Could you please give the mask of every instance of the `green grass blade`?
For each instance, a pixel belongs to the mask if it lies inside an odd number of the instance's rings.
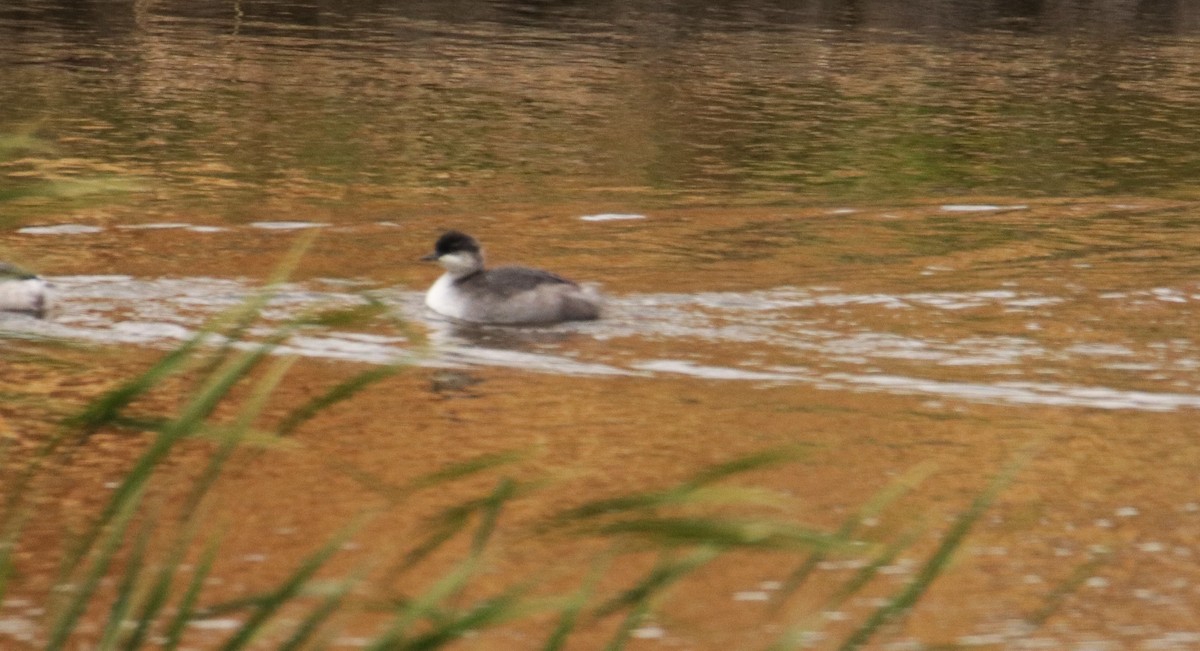
[[[686,545],[703,544],[729,548],[804,549],[829,549],[834,543],[833,537],[825,532],[792,524],[762,520],[743,521],[715,518],[662,517],[621,520],[600,526],[595,532],[605,535],[631,535],[658,545]]]
[[[695,550],[682,559],[664,558],[642,581],[598,607],[593,616],[598,619],[617,611],[644,602],[665,588],[719,556],[721,551],[718,547],[706,546]]]
[[[495,529],[503,505],[517,495],[528,489],[507,478],[501,480],[494,491],[485,497],[457,504],[442,511],[434,520],[435,526],[423,542],[403,556],[398,563],[386,571],[381,581],[385,585],[393,583],[400,574],[418,564],[464,530],[476,513],[480,513],[480,522],[472,539],[470,556],[467,562],[468,566],[473,566],[483,552]],[[487,457],[476,459],[438,471],[418,480],[418,485],[431,485],[435,481],[446,481],[480,471],[508,461],[513,457],[509,455],[487,455]],[[413,608],[420,600],[404,604],[401,608]],[[442,595],[442,599],[452,599],[457,593]]]
[[[383,496],[395,503],[399,502],[414,493],[478,474],[505,465],[513,463],[528,456],[524,452],[515,451],[482,455],[454,464],[419,477],[401,486],[390,484],[377,476],[352,465],[343,463],[333,464],[333,469],[357,482],[365,488]]]
[[[624,648],[632,636],[633,632],[648,618],[651,609],[648,601],[641,601],[636,603],[624,619],[604,651],[619,651]]]
[[[286,334],[278,332],[267,341],[252,348],[215,371],[179,414],[178,418],[173,421],[164,432],[172,438],[182,437],[198,430],[206,419],[228,395],[235,385],[241,381],[273,351]]]
[[[1068,597],[1076,592],[1096,571],[1099,567],[1110,560],[1107,555],[1101,554],[1077,566],[1068,578],[1057,586],[1046,596],[1043,606],[1026,619],[1031,628],[1035,630],[1041,627],[1058,610]]]
[[[292,635],[279,646],[275,651],[299,651],[329,618],[333,616],[342,605],[345,598],[353,588],[360,584],[366,573],[364,569],[360,569],[345,579],[341,580],[333,590],[296,628]]]
[[[415,566],[467,527],[469,515],[465,513],[458,513],[456,517],[450,518],[443,518],[437,527],[426,537],[422,543],[405,554],[399,566],[394,568],[387,573],[388,579],[393,579],[399,574]]]
[[[201,502],[218,478],[227,461],[242,441],[253,421],[263,410],[267,399],[275,390],[287,372],[297,360],[293,355],[278,360],[258,383],[249,398],[240,410],[234,424],[222,438],[220,445],[211,457],[200,477],[195,481],[180,513],[181,518],[186,520],[194,517]]]
[[[193,352],[211,333],[202,330],[165,355],[149,369],[136,377],[107,392],[92,402],[78,415],[68,420],[67,425],[80,433],[78,439],[82,440],[100,428],[115,421],[123,410],[134,400],[160,384],[164,380],[182,369],[190,359]]]
[[[365,524],[365,517],[346,528],[316,552],[305,559],[289,578],[274,591],[267,600],[263,602],[242,626],[221,647],[221,651],[237,651],[249,644],[276,612],[298,594],[313,575],[338,551],[347,540]]]
[[[304,254],[314,241],[317,233],[311,231],[300,235],[279,264],[275,268],[263,287],[239,304],[209,322],[208,328],[222,333],[222,343],[200,368],[200,376],[209,376],[227,360],[237,348],[238,344],[246,339],[246,334],[261,315],[262,311],[276,294],[279,288],[295,270]],[[279,327],[274,340],[278,342],[286,338],[286,334],[294,329],[296,324]]]
[[[269,590],[208,605],[196,610],[196,616],[204,619],[228,615],[234,613],[259,609],[272,600],[276,592],[275,590]]]
[[[856,573],[831,596],[824,610],[835,610],[848,599],[867,585],[878,573],[881,568],[891,565],[903,550],[911,548],[925,531],[924,527],[913,527],[898,540],[888,546],[867,564],[859,569]]]
[[[475,573],[479,565],[478,557],[469,557],[456,565],[444,576],[417,598],[407,601],[401,605],[395,618],[387,630],[366,647],[366,651],[383,651],[396,648],[402,644],[409,628],[419,619],[437,611],[438,605],[450,595],[459,593],[463,587]]]
[[[793,449],[767,451],[743,457],[702,470],[689,479],[670,489],[637,493],[592,501],[551,516],[548,524],[542,526],[543,530],[568,522],[585,520],[614,514],[653,509],[667,505],[692,502],[700,495],[704,495],[703,489],[711,484],[736,475],[784,463],[793,462],[803,457],[803,452]]]
[[[210,540],[196,566],[191,580],[181,598],[174,617],[164,631],[163,651],[175,651],[180,644],[184,630],[188,622],[194,618],[199,597],[205,581],[211,572],[219,550],[219,540],[215,538]]]
[[[807,456],[804,450],[793,448],[764,451],[742,457],[707,468],[697,473],[690,479],[681,484],[681,488],[690,490],[711,484],[733,476],[768,467],[797,461]]]
[[[953,555],[984,511],[989,508],[1002,491],[1029,460],[1029,452],[1008,465],[954,522],[948,532],[943,536],[939,545],[911,582],[886,604],[879,608],[839,646],[840,651],[850,651],[864,646],[879,628],[913,606],[948,565]]]
[[[542,651],[560,651],[566,643],[567,639],[576,626],[583,609],[595,593],[596,587],[611,563],[606,558],[605,562],[595,562],[588,577],[578,591],[568,599],[562,608],[558,622],[544,646]]]
[[[480,455],[462,462],[453,464],[413,480],[406,488],[409,493],[461,479],[504,465],[512,464],[526,457],[525,453],[517,451]]]
[[[15,567],[16,548],[25,524],[33,514],[33,509],[19,504],[19,497],[16,502],[6,511],[0,535],[0,602],[2,602],[7,591],[8,583]],[[20,489],[24,490],[24,484]]]
[[[141,494],[139,490],[121,503],[119,510],[108,525],[108,533],[92,564],[88,573],[83,577],[57,618],[49,633],[46,651],[58,651],[64,647],[95,593],[117,552],[123,543],[130,521],[137,509]]]
[[[495,530],[501,511],[505,503],[514,497],[517,491],[517,483],[508,478],[503,478],[493,492],[484,502],[481,509],[481,520],[476,533],[472,540],[471,553],[476,556],[482,553]]]
[[[136,619],[136,627],[129,637],[125,649],[137,649],[142,647],[150,630],[151,625],[158,617],[167,603],[174,577],[179,573],[187,548],[194,537],[190,530],[179,536],[157,573],[153,582],[149,588]]]
[[[163,380],[177,372],[188,362],[197,348],[216,333],[226,329],[226,323],[235,323],[231,330],[221,333],[222,351],[232,350],[233,344],[242,339],[242,335],[259,316],[262,309],[274,294],[273,287],[295,268],[298,259],[294,250],[264,290],[259,292],[231,310],[210,320],[198,331],[178,347],[169,352],[152,367],[137,377],[108,392],[95,401],[79,415],[69,421],[70,425],[89,433],[115,419],[122,409],[139,396],[160,384]],[[202,375],[209,375],[224,359],[223,354],[215,354]]]
[[[848,517],[833,535],[833,543],[840,545],[849,544],[853,535],[864,521],[876,517],[890,505],[913,490],[931,474],[934,469],[934,464],[924,463],[912,468],[899,479],[877,494],[866,504]],[[795,570],[789,575],[776,595],[776,604],[781,604],[802,585],[816,568],[827,556],[824,550],[818,550],[813,553]]]
[[[605,649],[616,651],[623,648],[636,628],[645,621],[651,610],[651,600],[672,585],[722,554],[720,547],[706,546],[694,550],[689,554],[681,559],[667,557],[661,560],[645,579],[598,608],[594,617],[599,619],[624,608],[630,609],[618,630]]]
[[[115,490],[104,510],[81,540],[77,549],[69,555],[64,568],[64,576],[71,575],[77,568],[79,563],[92,547],[103,529],[127,503],[141,493],[154,471],[181,437],[200,429],[205,419],[236,384],[257,365],[270,350],[272,346],[262,345],[244,354],[211,379],[200,393],[192,398],[181,412],[180,416],[158,435],[150,447],[138,460]]]
[[[276,430],[279,436],[288,436],[298,427],[331,406],[347,400],[373,384],[399,373],[402,367],[397,365],[390,365],[367,370],[333,387],[326,392],[295,409],[286,416]]]
[[[345,307],[338,307],[323,309],[300,316],[296,320],[297,324],[309,326],[318,326],[328,328],[345,328],[363,324],[388,313],[390,309],[385,303],[371,296],[359,294],[366,302],[361,304]]]
[[[451,528],[437,537],[437,547],[448,540],[458,531],[464,529],[470,515],[479,512],[480,520],[471,544],[470,557],[474,561],[481,557],[491,536],[494,532],[503,505],[517,493],[517,484],[513,480],[506,478],[501,480],[494,491],[486,497],[450,509],[450,518]],[[453,592],[445,596],[446,601],[452,601],[459,596],[459,592]],[[428,555],[433,549],[425,549],[423,555]],[[411,567],[411,561],[406,567]]]
[[[911,547],[918,539],[924,528],[914,527],[899,540],[888,546],[869,563],[857,571],[846,583],[839,587],[823,606],[821,610],[825,612],[836,611],[848,599],[870,584],[881,568],[891,564],[902,551]],[[788,651],[802,647],[808,634],[819,629],[820,623],[819,616],[813,616],[808,621],[790,627],[775,643],[768,647],[768,651]]]
[[[434,626],[433,629],[418,636],[411,640],[393,647],[399,651],[426,651],[443,647],[460,638],[469,631],[476,630],[508,620],[524,611],[518,608],[523,591],[519,588],[504,594],[484,601],[467,610],[465,615],[451,618]]]
[[[592,501],[552,516],[549,527],[572,521],[585,520],[613,514],[650,509],[670,503],[678,503],[677,494],[673,492],[652,491]]]
[[[465,530],[472,516],[479,512],[484,514],[472,550],[481,550],[492,530],[501,505],[516,496],[530,490],[530,486],[517,484],[505,478],[494,493],[485,497],[466,501],[445,509],[436,517],[434,529],[422,544],[410,551],[399,566],[392,568],[385,574],[387,583],[393,582],[398,574],[414,566],[435,551],[461,531]]]
[[[133,607],[134,597],[140,583],[145,561],[146,552],[153,529],[154,518],[149,518],[139,528],[139,532],[127,559],[124,574],[118,587],[116,598],[111,608],[102,639],[97,648],[102,651],[116,649],[119,641],[123,634],[126,620]],[[121,645],[125,649],[137,648],[131,645]]]

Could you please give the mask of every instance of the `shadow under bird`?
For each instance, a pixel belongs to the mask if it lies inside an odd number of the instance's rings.
[[[420,259],[439,262],[447,271],[431,287],[426,295],[426,305],[435,312],[462,321],[493,324],[545,324],[599,318],[603,299],[594,288],[582,286],[549,271],[516,266],[485,268],[483,253],[477,240],[461,231],[446,231],[437,241],[434,252]]]
[[[49,283],[37,275],[25,271],[11,264],[0,262],[0,311],[28,313],[40,317],[44,315],[49,303]]]

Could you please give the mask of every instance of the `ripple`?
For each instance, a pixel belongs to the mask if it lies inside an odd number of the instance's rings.
[[[1021,382],[981,383],[940,381],[907,376],[833,374],[825,376],[826,380],[843,382],[847,387],[872,388],[910,394],[927,394],[986,402],[1051,406],[1089,407],[1111,410],[1123,409],[1158,412],[1174,411],[1180,408],[1200,409],[1200,395],[1194,394],[1127,391],[1097,386],[1074,386],[1065,384]]]
[[[956,212],[960,213],[979,212],[990,212],[1016,210],[1027,210],[1030,206],[1022,204],[1006,206],[987,204],[947,204],[941,206],[940,209],[945,212]]]
[[[644,362],[639,362],[633,365],[635,369],[664,373],[682,374],[706,379],[723,380],[741,380],[794,382],[802,380],[801,376],[790,374],[754,371],[727,367],[700,365],[680,360],[651,360]]]
[[[189,621],[188,626],[197,630],[218,631],[229,631],[238,629],[243,625],[243,621],[235,618],[211,618],[209,619],[196,619]]]
[[[328,226],[327,224],[315,222],[297,221],[258,221],[249,224],[251,227],[264,230],[300,230],[314,228],[320,228]]]
[[[976,309],[992,315],[1017,306],[1039,305],[1039,321],[1048,325],[1071,318],[1054,313],[1083,300],[1004,288],[957,292],[848,293],[829,287],[783,287],[750,291],[612,295],[605,320],[544,328],[468,327],[428,315],[420,292],[399,287],[369,292],[399,316],[427,328],[433,352],[417,356],[411,341],[393,329],[383,332],[342,331],[334,327],[305,327],[280,344],[277,353],[373,364],[416,363],[432,367],[492,366],[571,376],[688,377],[721,382],[792,383],[832,389],[922,395],[988,403],[1161,411],[1200,408],[1200,393],[1190,391],[1199,362],[1191,340],[1140,343],[1119,339],[1119,324],[1110,324],[1103,340],[1059,341],[1048,334],[1053,328],[1022,329],[1028,335],[978,334],[969,317]],[[142,279],[124,275],[52,277],[56,307],[48,319],[0,317],[0,334],[11,337],[47,337],[112,344],[170,347],[195,335],[212,316],[237,307],[262,289],[239,279],[200,277]],[[244,347],[269,338],[277,326],[311,310],[362,305],[368,299],[354,291],[360,284],[320,279],[278,287],[261,311],[264,322],[249,331]],[[582,355],[572,343],[589,339],[606,343]],[[964,318],[963,337],[952,337],[944,323]],[[1158,288],[1129,291],[1129,295],[1171,295]],[[1190,302],[1168,309],[1195,309]],[[872,326],[881,315],[888,315],[882,325]]]
[[[637,220],[646,219],[646,215],[630,213],[602,213],[600,214],[586,215],[578,218],[582,221],[593,222],[616,221]]]
[[[61,235],[90,234],[102,232],[104,228],[98,226],[78,224],[60,224],[56,225],[34,226],[19,228],[17,233],[36,235]]]
[[[173,222],[166,222],[164,223],[121,224],[117,227],[124,230],[163,230],[186,229],[192,228],[192,224]]]

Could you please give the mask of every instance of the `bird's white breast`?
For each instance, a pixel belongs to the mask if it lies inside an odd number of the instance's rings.
[[[454,276],[448,273],[442,275],[430,288],[426,295],[426,305],[433,311],[446,316],[464,320],[467,306],[463,295],[454,285]]]

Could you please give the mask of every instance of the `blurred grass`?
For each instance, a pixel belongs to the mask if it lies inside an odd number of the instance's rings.
[[[92,206],[101,198],[110,198],[142,189],[143,183],[128,176],[60,169],[61,156],[54,144],[38,136],[34,128],[17,132],[0,133],[0,166],[7,172],[0,175],[0,203],[5,209],[0,211],[0,228],[21,222],[24,216],[38,214],[48,208],[57,211],[74,204]],[[16,205],[21,205],[23,210],[15,210]]]
[[[205,504],[236,450],[285,440],[322,412],[404,369],[400,366],[373,368],[333,385],[268,426],[260,423],[269,397],[286,381],[293,359],[275,352],[297,328],[314,323],[348,323],[381,317],[377,307],[312,312],[284,324],[256,344],[245,340],[276,285],[293,269],[315,232],[304,238],[263,291],[210,323],[140,374],[120,384],[71,418],[16,480],[8,482],[0,524],[0,601],[19,576],[22,535],[35,509],[34,479],[52,465],[47,462],[98,432],[130,426],[149,429],[154,435],[87,528],[60,549],[39,552],[60,554],[59,588],[46,595],[47,612],[30,647],[56,651],[94,643],[97,649],[180,649],[186,644],[189,623],[220,616],[237,622],[218,649],[325,649],[357,615],[383,615],[385,620],[365,649],[443,649],[471,633],[535,619],[545,623],[543,650],[565,649],[580,629],[608,621],[615,626],[605,648],[624,649],[640,626],[653,621],[679,586],[716,561],[748,553],[771,553],[796,565],[776,599],[789,600],[820,561],[829,557],[862,559],[861,568],[804,614],[787,613],[791,627],[763,648],[794,649],[821,623],[820,614],[865,591],[879,592],[878,570],[913,548],[928,530],[918,521],[891,540],[867,540],[857,535],[863,522],[888,510],[933,471],[928,467],[915,468],[832,531],[776,516],[790,500],[767,489],[729,484],[804,459],[802,449],[768,450],[703,469],[673,487],[594,498],[553,513],[505,543],[519,545],[538,537],[560,541],[591,541],[597,550],[572,587],[547,596],[543,576],[512,579],[496,590],[491,561],[499,555],[497,535],[506,525],[503,515],[513,503],[544,489],[544,484],[506,477],[505,468],[522,457],[519,453],[488,454],[430,472],[394,487],[357,468],[339,468],[366,488],[386,497],[386,507],[367,510],[310,553],[279,584],[235,601],[213,602],[204,589],[221,554],[221,527]],[[490,490],[442,509],[429,520],[424,535],[410,540],[398,560],[371,558],[339,571],[329,567],[336,550],[383,512],[452,483],[497,476]],[[847,632],[837,648],[858,649],[912,609],[946,568],[982,514],[1026,461],[1024,456],[1005,469],[945,531],[913,577]],[[172,453],[185,444],[207,450],[207,460],[184,498],[178,518],[166,518],[150,499]],[[147,415],[133,408],[170,379],[187,374],[192,388],[174,413]],[[605,586],[606,569],[625,558],[656,558],[652,565],[624,587]],[[409,584],[411,572],[437,554],[458,559],[426,585]],[[192,577],[186,585],[176,585],[187,566]],[[1070,586],[1048,603],[1057,604]]]

